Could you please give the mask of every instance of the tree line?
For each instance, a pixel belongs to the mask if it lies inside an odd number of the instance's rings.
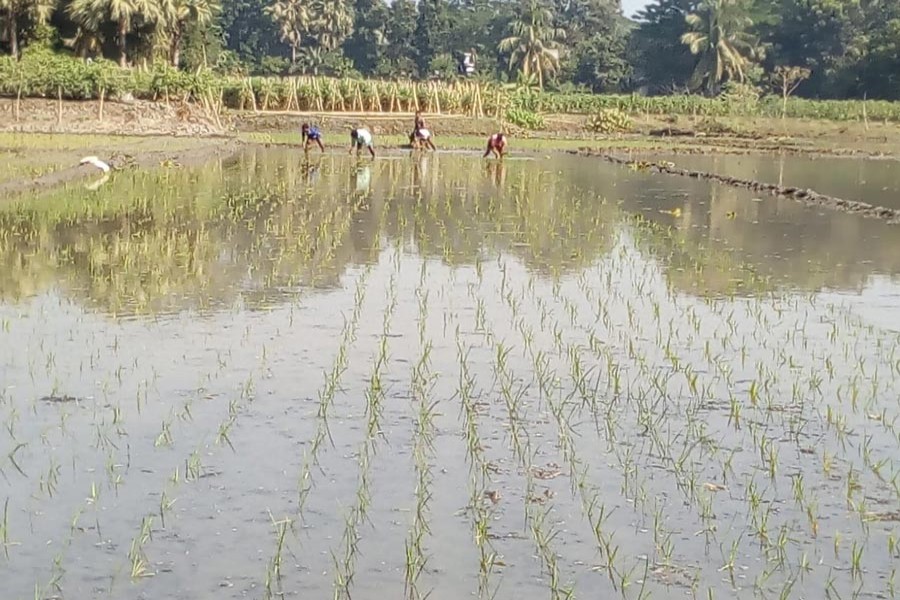
[[[390,78],[457,78],[462,52],[475,57],[478,77],[531,86],[568,91],[717,94],[728,88],[769,89],[786,96],[792,92],[811,97],[900,99],[900,3],[896,0],[654,0],[632,20],[624,17],[616,0],[0,0],[0,51],[17,56],[31,44],[90,58],[110,57],[124,67],[164,61],[190,71],[203,67],[230,74],[312,74]]]

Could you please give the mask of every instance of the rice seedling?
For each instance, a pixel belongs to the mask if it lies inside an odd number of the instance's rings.
[[[460,332],[457,327],[456,334],[457,358],[459,370],[459,380],[457,394],[461,403],[460,411],[463,419],[466,442],[466,453],[470,471],[469,484],[469,505],[472,515],[473,540],[478,551],[478,594],[480,598],[493,598],[497,589],[491,581],[491,576],[499,559],[491,543],[489,531],[490,510],[485,502],[486,497],[492,501],[499,500],[498,491],[487,488],[491,482],[491,475],[484,454],[484,450],[478,424],[479,417],[475,402],[475,380],[469,369],[468,349],[463,346],[460,337]]]
[[[274,552],[267,565],[264,589],[264,597],[267,599],[279,596],[283,596],[281,589],[283,554],[286,550],[290,551],[286,546],[286,537],[287,531],[291,528],[293,521],[287,518],[276,521],[270,512],[270,517],[275,534],[276,539]]]
[[[690,181],[685,189],[645,171],[602,170],[595,163],[567,157],[507,162],[504,183],[464,155],[438,154],[423,163],[397,156],[371,162],[367,192],[357,190],[362,165],[327,155],[308,167],[288,149],[254,149],[223,169],[168,169],[157,175],[139,169],[119,175],[94,195],[50,192],[39,201],[20,201],[0,209],[0,359],[6,370],[0,397],[1,477],[8,486],[0,536],[12,596],[82,594],[88,585],[79,564],[97,565],[113,593],[165,595],[188,568],[169,560],[187,539],[224,558],[258,595],[319,594],[329,587],[336,598],[369,593],[371,584],[410,598],[463,593],[569,596],[576,590],[634,598],[669,596],[847,597],[893,593],[900,472],[892,461],[898,447],[899,336],[881,323],[867,293],[892,308],[891,281],[848,288],[814,279],[826,272],[872,273],[862,259],[842,271],[762,234],[739,217],[752,200]],[[797,228],[831,219],[779,206],[779,218]],[[192,578],[201,594],[224,583],[205,566]],[[860,247],[871,253],[892,238],[881,229]],[[656,210],[669,200],[681,203],[681,217]],[[264,524],[257,513],[261,493],[271,511]],[[713,225],[718,210],[739,214]],[[267,103],[279,106],[273,86]]]
[[[419,579],[423,573],[428,560],[424,545],[426,537],[431,534],[429,526],[429,507],[433,477],[430,462],[433,458],[434,422],[434,414],[438,404],[430,398],[434,383],[434,377],[430,368],[430,355],[431,347],[426,341],[418,363],[414,366],[411,385],[413,405],[417,406],[413,453],[416,475],[415,498],[415,507],[413,511],[413,522],[410,527],[406,542],[405,588],[408,598],[417,599],[430,595],[419,590]],[[427,301],[421,298],[420,310],[420,341],[424,340],[424,323],[427,312]]]
[[[0,543],[3,547],[4,555],[8,561],[10,558],[10,548],[15,546],[18,544],[11,540],[9,514],[9,497],[4,502],[2,521],[0,521]]]

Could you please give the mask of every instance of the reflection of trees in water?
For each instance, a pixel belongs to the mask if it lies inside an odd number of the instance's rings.
[[[807,290],[830,288],[856,290],[863,286],[873,273],[900,274],[900,230],[882,222],[831,210],[809,208],[797,201],[766,196],[757,199],[752,192],[726,186],[674,177],[663,177],[617,169],[615,185],[627,211],[643,214],[655,223],[676,228],[671,236],[653,237],[643,248],[662,258],[672,253],[682,261],[669,257],[668,277],[679,290],[693,294],[704,289],[714,292],[734,290],[737,278],[747,283],[748,273],[755,273],[769,283],[757,287],[764,290],[787,286]],[[692,248],[690,260],[682,253]],[[680,211],[680,217],[665,211],[675,210]]]
[[[470,159],[433,155],[429,159],[426,177],[414,176],[409,195],[394,187],[381,191],[383,196],[402,200],[391,203],[385,231],[390,237],[404,240],[422,255],[442,259],[449,263],[472,263],[486,250],[501,251],[518,256],[531,268],[548,273],[584,266],[609,249],[612,238],[605,226],[615,213],[610,207],[602,207],[583,202],[581,191],[573,188],[557,173],[521,161],[499,169],[481,169]],[[507,185],[497,185],[499,176]]]
[[[752,154],[748,155],[687,155],[665,157],[683,168],[712,172],[748,180],[813,189],[821,193],[850,200],[857,200],[876,205],[899,206],[897,194],[900,190],[900,171],[896,167],[895,161],[878,160],[846,157],[821,157],[793,156],[781,154]]]
[[[34,203],[0,213],[0,296],[17,299],[56,285],[89,304],[116,313],[155,312],[228,305],[240,298],[247,307],[265,305],[298,286],[335,286],[346,266],[375,260],[384,241],[396,241],[426,256],[438,257],[455,264],[471,262],[488,248],[517,254],[532,268],[553,272],[585,264],[607,249],[610,237],[597,218],[597,208],[580,202],[557,175],[520,163],[507,169],[506,185],[497,185],[497,174],[477,168],[471,159],[430,155],[423,159],[352,162],[342,157],[306,158],[294,151],[254,151],[227,162],[223,169],[175,170],[158,173],[120,174],[98,193],[55,193]]]
[[[529,268],[552,275],[588,265],[609,251],[622,224],[622,210],[643,215],[660,227],[644,227],[636,238],[642,249],[664,260],[671,284],[690,294],[733,290],[736,280],[754,279],[760,291],[784,284],[810,289],[824,287],[857,288],[873,270],[900,273],[900,238],[884,224],[837,213],[819,215],[790,200],[753,202],[746,192],[700,182],[636,173],[588,159],[565,158],[561,164],[515,161],[481,163],[465,157],[435,154],[364,162],[331,155],[309,158],[294,150],[251,150],[220,167],[147,173],[119,173],[99,192],[58,192],[29,204],[0,211],[0,297],[18,299],[54,286],[100,310],[120,312],[155,312],[231,305],[239,299],[250,308],[280,301],[299,286],[336,286],[348,265],[375,261],[386,243],[397,243],[412,252],[452,264],[470,264],[489,251],[517,255]]]
[[[69,293],[111,312],[154,312],[231,303],[241,294],[252,293],[260,304],[266,300],[259,290],[278,290],[300,285],[335,285],[339,278],[336,250],[349,229],[351,206],[333,196],[315,204],[305,191],[286,187],[279,191],[263,190],[259,193],[228,193],[221,184],[223,178],[187,171],[157,182],[157,194],[132,193],[129,203],[106,204],[105,198],[70,200],[66,212],[31,209],[0,213],[0,231],[16,231],[0,240],[0,294],[16,299],[57,283]],[[119,180],[108,189],[110,197],[126,197],[132,190],[129,180]],[[55,202],[58,198],[42,199],[41,206]]]

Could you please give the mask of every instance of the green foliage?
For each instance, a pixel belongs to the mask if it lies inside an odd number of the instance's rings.
[[[352,63],[356,70],[369,73],[373,72],[382,59],[387,42],[386,28],[388,7],[382,0],[355,0],[354,9],[355,20],[353,28],[353,34],[344,42],[343,53]]]
[[[234,57],[241,62],[249,66],[252,72],[268,57],[287,57],[289,48],[280,41],[278,28],[272,26],[272,20],[265,10],[270,0],[222,0],[222,11],[219,21],[226,49],[232,52]]]
[[[265,97],[267,109],[408,111],[415,109],[414,99],[418,98],[419,108],[471,115],[478,109],[487,115],[504,115],[511,123],[524,128],[542,127],[540,114],[569,114],[598,115],[606,111],[615,111],[627,115],[688,115],[713,118],[741,115],[780,118],[783,110],[786,117],[823,119],[839,121],[862,121],[864,112],[869,119],[900,122],[900,103],[884,101],[839,101],[761,96],[758,89],[748,85],[729,84],[718,98],[687,95],[660,97],[543,91],[527,86],[516,88],[464,81],[439,83],[409,82],[397,83],[385,80],[359,81],[348,60],[339,51],[330,55],[336,63],[332,66],[344,79],[308,78],[252,77],[250,90],[245,76],[239,72],[235,76],[221,75],[211,70],[189,72],[176,69],[169,64],[158,63],[147,69],[122,69],[109,60],[86,61],[53,53],[46,49],[29,47],[20,60],[0,55],[0,95],[11,96],[56,97],[59,92],[66,99],[98,99],[101,89],[108,97],[127,93],[142,99],[158,99],[165,96],[197,99],[222,90],[227,108],[248,108],[252,92],[260,107]],[[360,97],[365,104],[359,108]]]
[[[729,114],[738,115],[751,115],[757,112],[762,94],[762,90],[754,85],[747,83],[741,83],[730,81],[723,86],[719,99],[728,106]]]
[[[103,60],[85,61],[52,53],[46,50],[29,48],[23,55],[21,61],[16,61],[9,57],[0,57],[0,95],[13,96],[21,92],[23,96],[54,97],[61,95],[63,99],[78,100],[99,98],[101,91],[104,95],[111,96],[129,93],[139,98],[158,99],[167,94],[174,96],[198,96],[224,86],[226,81],[216,77],[210,72],[190,73],[179,70],[165,63],[159,63],[149,70],[121,69],[113,61]]]
[[[427,72],[431,62],[436,56],[449,50],[447,40],[450,27],[449,9],[447,0],[419,0],[418,5],[417,21],[414,40],[417,61],[420,71]]]
[[[596,92],[613,92],[619,89],[622,82],[626,80],[631,73],[631,67],[625,58],[625,37],[615,29],[603,34],[597,34],[581,42],[575,49],[573,56],[575,63],[572,78],[575,83],[583,84]]]
[[[21,92],[23,96],[56,97],[60,95],[65,99],[84,99],[96,97],[102,89],[112,94],[129,89],[128,75],[110,61],[100,60],[89,63],[68,58],[51,52],[45,49],[30,47],[24,52],[19,62],[10,57],[0,57],[0,94],[9,95],[16,95]]]
[[[628,24],[623,23],[618,12],[618,4],[609,0],[555,0],[557,25],[565,28],[568,51],[563,55],[560,79],[574,83],[596,92],[617,92],[632,73],[632,65],[628,58]]]
[[[103,57],[140,68],[162,59],[191,72],[204,67],[226,74],[283,75],[302,73],[391,78],[453,78],[461,52],[475,53],[479,80],[494,83],[517,81],[524,87],[571,89],[573,85],[596,92],[682,93],[690,89],[716,96],[727,81],[769,84],[778,65],[791,65],[810,73],[796,93],[817,98],[900,98],[900,2],[893,0],[650,0],[634,21],[622,18],[619,0],[0,0],[0,51],[18,55],[22,48],[38,45],[69,50],[81,57]]]
[[[450,54],[444,53],[437,55],[430,61],[427,74],[431,77],[436,77],[440,79],[447,80],[454,78],[457,74],[456,67],[456,62]]]
[[[510,70],[514,71],[526,78],[535,77],[538,87],[543,89],[545,80],[556,73],[560,67],[561,42],[566,39],[566,30],[555,25],[553,12],[538,0],[522,0],[516,15],[509,25],[509,36],[498,42],[498,50],[508,56]]]
[[[544,128],[544,119],[540,114],[523,108],[508,108],[505,115],[505,120],[509,123],[515,126],[530,130],[538,130]]]
[[[703,0],[695,11],[684,18],[688,29],[680,39],[698,59],[688,85],[693,91],[702,89],[711,94],[716,93],[725,82],[732,81],[743,83],[749,79],[749,72],[755,60],[761,54],[757,39],[749,32],[754,23],[750,17],[749,0]]]
[[[384,61],[379,67],[385,75],[395,73],[413,74],[417,70],[415,50],[417,22],[417,9],[414,0],[395,0],[391,3],[386,19],[385,33],[386,37],[386,46],[384,50]]]
[[[633,124],[629,116],[619,109],[612,109],[604,109],[589,117],[585,126],[588,131],[596,133],[605,134],[623,133],[631,130]]]
[[[865,81],[870,82],[865,92],[871,95],[885,98],[900,99],[900,3],[894,3],[889,6],[886,2],[883,6],[884,10],[880,20],[884,26],[876,30],[871,39],[867,54],[869,58],[864,66],[866,76]]]
[[[854,2],[843,0],[784,0],[779,10],[780,21],[767,29],[767,38],[775,46],[779,62],[811,68],[812,75],[808,86],[811,91],[821,93],[830,90],[834,94],[842,96],[852,92],[854,76],[850,73],[863,51],[864,38],[862,34],[865,28]]]
[[[695,60],[687,46],[680,43],[681,37],[685,31],[686,16],[696,11],[700,0],[658,0],[649,4],[638,16],[640,25],[631,38],[629,55],[633,56],[632,63],[638,81],[655,93],[666,93],[685,89],[693,71]]]

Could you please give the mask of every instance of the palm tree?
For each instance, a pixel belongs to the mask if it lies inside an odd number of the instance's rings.
[[[711,94],[717,91],[722,83],[728,80],[744,81],[748,69],[754,60],[760,53],[756,39],[747,31],[754,23],[747,14],[740,0],[703,0],[698,11],[686,16],[686,22],[690,30],[682,35],[681,41],[699,58],[689,85],[693,90],[705,87],[707,92]]]
[[[310,24],[310,16],[307,5],[308,0],[277,0],[271,5],[265,8],[265,12],[269,15],[279,28],[281,40],[291,45],[291,64],[295,66],[303,39],[309,30]]]
[[[345,0],[312,0],[310,7],[311,17],[311,29],[318,45],[329,52],[336,49],[353,33],[354,17],[354,11]]]
[[[553,74],[559,69],[560,49],[558,42],[566,38],[566,31],[554,26],[552,12],[536,0],[524,0],[518,15],[510,25],[510,36],[500,41],[498,48],[502,52],[510,52],[509,64],[511,69],[517,66],[524,80],[536,76],[539,87],[543,89],[545,74]]]
[[[188,23],[194,23],[200,26],[207,25],[221,9],[221,5],[218,0],[172,0],[164,5],[166,13],[164,19],[169,39],[169,58],[173,67],[178,67],[180,62],[181,44]]]
[[[135,22],[142,19],[149,22],[155,22],[161,19],[165,12],[162,2],[151,0],[73,0],[68,11],[71,18],[83,31],[82,36],[92,35],[96,36],[105,22],[112,21],[116,23],[116,34],[119,53],[119,63],[121,67],[127,67],[127,37],[134,27]]]
[[[10,49],[10,54],[14,57],[18,57],[20,52],[18,34],[19,20],[24,16],[43,24],[48,21],[55,7],[55,0],[0,0],[0,23],[4,26]]]
[[[319,67],[323,64],[325,52],[323,48],[319,47],[312,47],[308,46],[301,49],[298,56],[298,62],[304,74],[312,70],[314,75],[318,75],[319,71]]]

